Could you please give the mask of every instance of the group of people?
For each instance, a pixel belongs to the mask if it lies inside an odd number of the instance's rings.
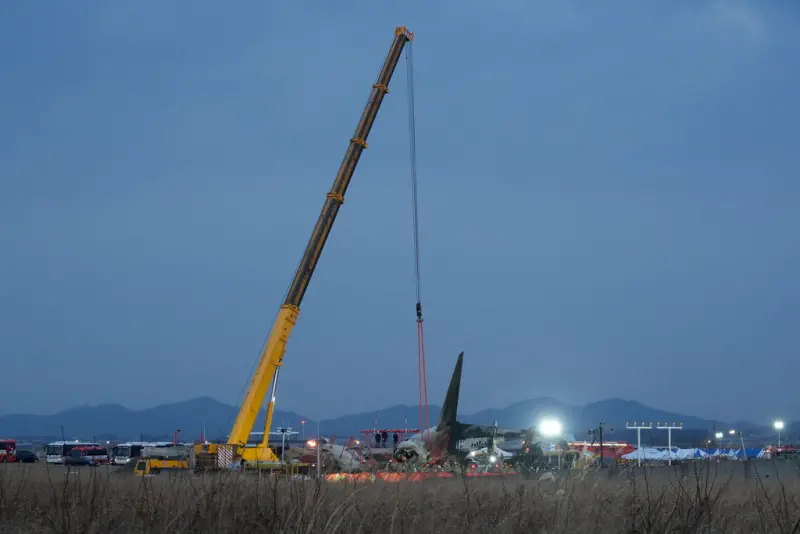
[[[375,432],[375,448],[387,448],[388,434],[385,430],[381,432]],[[399,433],[393,433],[392,437],[393,445],[392,447],[396,449],[399,442]]]

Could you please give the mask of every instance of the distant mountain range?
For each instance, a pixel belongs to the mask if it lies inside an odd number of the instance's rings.
[[[171,438],[175,430],[180,429],[182,440],[198,439],[205,425],[207,439],[225,438],[235,419],[237,408],[205,396],[186,401],[135,411],[116,404],[77,407],[52,415],[15,414],[0,417],[0,435],[25,439],[61,439],[62,434],[67,439],[124,439],[129,440]],[[472,414],[459,416],[459,420],[466,423],[489,424],[496,420],[500,427],[531,427],[542,417],[559,418],[575,439],[585,439],[589,428],[596,427],[601,420],[606,422],[606,440],[635,440],[635,433],[624,430],[626,421],[669,422],[683,422],[685,431],[673,433],[673,440],[698,442],[706,439],[713,429],[737,428],[750,435],[770,436],[771,430],[745,422],[725,423],[655,409],[634,401],[610,399],[581,406],[568,405],[547,397],[518,402],[501,409],[488,409]],[[376,414],[378,428],[401,428],[418,426],[419,406],[397,405],[374,412],[354,414],[320,421],[320,431],[326,435],[346,436],[359,434],[360,430],[375,427]],[[294,412],[275,410],[272,429],[285,425],[300,433],[305,425],[305,436],[315,436],[317,422]],[[429,405],[431,426],[438,422],[440,406]],[[263,430],[264,412],[254,426],[254,431]],[[643,432],[643,439],[649,439],[650,433]],[[800,428],[800,422],[786,429]]]

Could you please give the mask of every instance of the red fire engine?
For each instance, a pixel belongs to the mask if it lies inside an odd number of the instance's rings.
[[[10,439],[0,438],[0,463],[12,462],[16,462],[16,439]]]

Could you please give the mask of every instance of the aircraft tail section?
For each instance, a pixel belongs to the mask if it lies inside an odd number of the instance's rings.
[[[456,421],[462,370],[464,353],[462,351],[458,357],[456,365],[450,382],[442,408],[437,430],[441,430],[447,427],[453,427]]]

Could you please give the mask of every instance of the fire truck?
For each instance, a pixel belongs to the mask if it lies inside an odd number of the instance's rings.
[[[16,462],[16,440],[12,439],[0,438],[0,463],[5,463]]]

